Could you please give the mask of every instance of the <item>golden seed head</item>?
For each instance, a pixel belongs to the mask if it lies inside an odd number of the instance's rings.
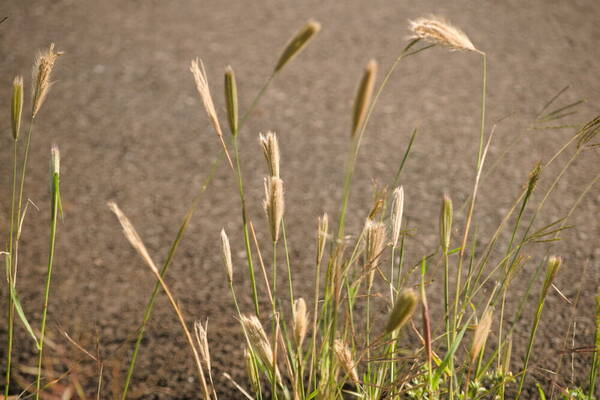
[[[401,186],[394,190],[393,195],[391,215],[392,229],[392,241],[393,247],[396,247],[398,242],[401,230],[403,210],[404,200],[404,194],[403,187]]]
[[[248,339],[253,348],[257,353],[262,362],[270,369],[272,369],[274,364],[274,357],[271,345],[260,321],[256,316],[252,315],[248,316],[242,314],[241,318],[241,322],[248,336]]]
[[[474,332],[473,341],[470,351],[471,363],[475,361],[483,347],[484,347],[491,329],[492,321],[492,309],[488,308],[485,311],[481,319],[477,325]]]
[[[237,86],[234,72],[231,66],[227,66],[225,69],[224,81],[225,95],[228,119],[229,124],[232,135],[236,136],[238,129],[238,105]]]
[[[11,123],[13,139],[16,140],[18,139],[20,128],[22,115],[23,103],[23,80],[22,76],[18,76],[14,78],[12,89],[11,114]]]
[[[410,22],[410,28],[415,38],[423,39],[429,42],[442,45],[454,50],[472,51],[482,53],[477,50],[468,37],[463,31],[444,20],[444,19],[434,16],[427,18],[419,18]]]
[[[320,31],[321,25],[317,22],[313,20],[309,20],[305,26],[295,35],[287,45],[281,55],[274,69],[274,74],[280,70],[296,55],[305,47],[313,36]]]
[[[298,348],[301,348],[305,338],[307,332],[308,322],[308,314],[306,304],[303,298],[300,298],[294,301],[293,314],[293,323],[294,337]]]
[[[325,251],[325,247],[327,239],[328,233],[328,217],[327,213],[324,213],[323,216],[318,218],[317,246],[317,259],[316,257],[317,265],[321,263]]]
[[[274,176],[265,177],[265,199],[263,203],[264,209],[265,210],[270,227],[273,242],[278,241],[281,222],[284,212],[284,205],[283,182],[280,178]]]
[[[277,136],[274,132],[270,131],[265,135],[259,133],[259,141],[263,150],[264,155],[267,162],[270,175],[276,177],[280,177],[279,171],[280,159],[280,155],[278,141]]]
[[[190,70],[193,74],[197,90],[203,102],[204,107],[211,122],[216,132],[220,136],[222,136],[222,132],[214,105],[209,86],[205,69],[202,60],[196,59],[191,62]]]
[[[414,290],[410,289],[403,289],[398,295],[396,302],[393,308],[385,328],[385,333],[388,334],[400,328],[410,320],[415,310],[417,303],[417,296]]]
[[[231,284],[233,277],[233,272],[232,259],[230,245],[228,237],[224,229],[222,229],[220,234],[221,238],[222,252],[223,261],[225,266],[228,279]]]
[[[33,70],[33,81],[34,81],[32,101],[32,117],[34,119],[45,100],[51,84],[50,78],[56,59],[64,52],[58,52],[54,50],[54,44],[52,43],[48,50],[40,52],[36,58]]]
[[[445,193],[442,203],[440,215],[440,222],[439,226],[440,232],[440,239],[443,253],[447,253],[450,245],[452,223],[453,217],[453,207],[451,198]]]
[[[60,175],[60,153],[59,149],[57,145],[52,145],[51,150],[51,168],[52,174],[55,174]]]
[[[109,207],[117,217],[121,225],[126,237],[132,246],[140,255],[155,274],[159,274],[158,269],[149,254],[141,238],[129,220],[124,214],[116,203],[112,201],[108,203]]]
[[[354,137],[356,133],[363,123],[371,103],[371,100],[377,73],[377,60],[371,59],[368,63],[365,69],[358,89],[356,95],[353,108],[352,137]]]
[[[345,372],[350,378],[352,381],[357,382],[359,381],[355,363],[352,356],[350,349],[342,340],[336,339],[334,342],[334,350],[339,363],[342,367]]]
[[[364,229],[366,266],[369,272],[369,278],[368,287],[371,288],[376,270],[380,259],[386,245],[386,228],[383,223],[374,221],[367,218]]]
[[[208,342],[207,335],[207,326],[208,322],[207,320],[204,327],[200,321],[195,321],[194,325],[194,329],[197,343],[201,358],[204,362],[209,372],[211,369],[211,361]]]

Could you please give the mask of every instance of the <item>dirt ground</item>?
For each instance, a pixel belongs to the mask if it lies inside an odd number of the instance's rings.
[[[242,158],[249,195],[250,211],[261,238],[267,233],[260,205],[265,165],[257,141],[258,131],[278,131],[282,153],[282,174],[286,184],[286,219],[298,294],[311,298],[313,243],[316,217],[325,210],[334,216],[341,193],[342,171],[348,143],[352,99],[364,64],[374,57],[384,72],[407,41],[407,20],[431,13],[444,16],[464,29],[489,58],[488,124],[501,120],[487,160],[491,166],[512,142],[519,140],[482,186],[477,217],[482,238],[497,226],[536,161],[545,160],[574,132],[570,130],[539,131],[528,129],[541,105],[565,85],[571,86],[560,101],[563,105],[584,97],[587,101],[568,121],[577,124],[597,115],[600,98],[599,66],[600,2],[593,0],[553,1],[359,1],[154,1],[8,0],[0,6],[0,15],[9,17],[0,27],[0,109],[6,117],[1,119],[0,180],[2,184],[0,226],[7,227],[10,169],[9,83],[16,74],[24,74],[28,86],[33,54],[53,41],[65,54],[57,63],[54,85],[34,131],[27,195],[41,208],[28,214],[24,229],[18,287],[27,315],[38,322],[47,250],[48,193],[47,174],[50,144],[59,144],[62,156],[62,195],[65,219],[60,223],[50,311],[50,328],[55,337],[62,328],[91,349],[98,339],[108,385],[117,385],[128,361],[131,344],[154,280],[122,235],[119,225],[105,203],[114,199],[136,225],[154,259],[162,262],[184,214],[220,147],[199,101],[188,69],[191,58],[203,58],[219,111],[223,117],[222,69],[231,63],[237,74],[242,111],[265,80],[288,38],[310,17],[322,22],[323,30],[309,48],[278,76],[241,134]],[[461,205],[471,189],[478,137],[482,62],[477,55],[434,49],[406,62],[394,76],[380,102],[367,133],[351,198],[350,231],[358,229],[370,203],[373,181],[389,183],[407,145],[410,132],[417,125],[421,131],[402,179],[406,194],[405,215],[415,234],[408,242],[410,263],[436,248],[439,201],[445,190]],[[242,380],[242,343],[220,259],[218,230],[223,227],[230,231],[243,310],[250,311],[236,190],[230,172],[221,167],[193,219],[167,278],[189,319],[208,319],[217,388],[223,399],[241,398],[221,375],[225,371]],[[569,221],[576,227],[551,249],[566,259],[556,285],[572,300],[581,288],[582,297],[575,314],[555,291],[549,297],[532,362],[532,376],[543,384],[564,360],[563,376],[585,385],[589,353],[559,359],[568,325],[576,321],[575,348],[593,344],[593,296],[600,281],[600,193],[597,186],[585,197]],[[185,399],[198,397],[191,355],[169,304],[160,297],[138,364],[132,397]],[[558,187],[538,225],[563,216],[598,171],[598,150],[586,151]],[[20,365],[32,365],[33,345],[19,324],[17,356]],[[89,385],[95,385],[93,363],[83,362],[82,379]],[[516,345],[522,350],[530,324],[517,329]],[[432,284],[430,301],[438,311],[442,302],[433,295],[441,288],[439,279]],[[515,303],[524,291],[525,279],[516,282]],[[5,341],[5,325],[0,325],[0,341]],[[547,188],[551,179],[543,179],[539,188]]]

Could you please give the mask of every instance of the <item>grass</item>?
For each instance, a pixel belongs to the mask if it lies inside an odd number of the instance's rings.
[[[117,204],[110,204],[127,238],[157,280],[141,319],[119,398],[129,398],[138,358],[158,294],[166,294],[192,354],[198,378],[198,397],[216,400],[220,389],[214,385],[208,326],[196,321],[192,327],[165,278],[204,192],[225,160],[236,183],[243,243],[231,243],[224,229],[220,234],[224,273],[244,340],[247,382],[235,382],[230,375],[223,375],[238,389],[242,399],[484,399],[527,398],[526,389],[535,389],[540,398],[593,399],[597,386],[600,334],[600,294],[596,298],[596,326],[586,383],[568,388],[546,387],[531,374],[531,362],[536,356],[535,343],[547,298],[559,290],[553,283],[565,260],[551,253],[553,242],[560,239],[573,212],[598,181],[600,172],[589,181],[564,216],[538,229],[545,205],[577,158],[592,146],[600,127],[600,118],[574,127],[574,135],[545,162],[535,165],[523,188],[490,237],[479,237],[476,211],[481,183],[497,165],[487,168],[486,158],[496,130],[486,122],[487,55],[475,47],[466,34],[443,20],[431,17],[411,22],[413,35],[377,84],[378,65],[373,59],[367,64],[355,95],[340,203],[335,219],[324,213],[316,224],[313,292],[297,295],[285,222],[285,184],[279,173],[286,160],[281,158],[276,133],[261,134],[259,140],[265,159],[265,182],[264,217],[270,227],[270,237],[261,242],[256,236],[248,210],[239,136],[246,133],[244,123],[282,70],[310,43],[321,27],[311,20],[289,41],[248,109],[239,118],[237,84],[232,66],[224,71],[225,100],[229,135],[223,132],[202,61],[194,60],[191,67],[201,101],[222,148],[181,222],[161,268],[156,265],[138,233]],[[351,211],[350,194],[362,144],[379,99],[397,70],[407,62],[418,62],[418,55],[436,46],[482,57],[482,87],[479,131],[473,136],[479,147],[474,157],[474,177],[470,194],[460,211],[466,210],[464,219],[456,217],[450,191],[441,200],[438,247],[411,264],[407,256],[411,227],[402,219],[406,200],[411,193],[398,184],[418,134],[415,128],[390,187],[377,191],[362,230],[347,236],[346,219]],[[20,229],[27,209],[23,202],[30,144],[35,119],[49,93],[51,72],[59,53],[52,46],[38,57],[34,69],[33,97],[23,156],[19,157],[20,130],[23,117],[23,79],[16,78],[13,84],[11,112],[13,147],[10,218],[5,256],[7,275],[7,326],[5,398],[15,391],[12,379],[14,324],[17,316],[35,342],[38,358],[35,383],[21,388],[35,398],[49,398],[49,390],[73,371],[57,378],[45,370],[45,347],[49,346],[46,330],[58,222],[61,209],[59,155],[57,148],[52,151],[49,251],[40,330],[34,329],[23,311],[16,289]],[[563,89],[540,110],[536,124],[554,123],[572,114],[581,101],[555,107]],[[429,285],[439,269],[443,271],[443,308],[440,320],[432,319],[428,299],[435,295]],[[526,348],[513,346],[516,323],[527,317],[526,306],[534,306]],[[233,262],[232,251],[244,250],[250,288],[240,287],[238,275],[244,270]],[[97,398],[103,397],[103,362],[73,341],[73,345],[99,364]],[[373,304],[384,302],[387,308],[386,324],[378,324]],[[554,176],[541,176],[566,153],[572,154]],[[528,286],[525,295],[515,298],[511,283],[519,278]],[[244,311],[237,298],[250,294],[253,308]],[[288,286],[278,287],[278,273],[284,267]],[[528,254],[533,245],[547,249],[541,257]],[[537,183],[543,178],[552,183],[543,191]],[[271,250],[272,260],[263,259],[264,248]]]

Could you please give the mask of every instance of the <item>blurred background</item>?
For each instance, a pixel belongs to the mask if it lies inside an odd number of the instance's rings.
[[[34,321],[39,321],[47,252],[48,190],[47,177],[51,143],[59,145],[62,157],[61,177],[64,220],[60,223],[49,319],[50,334],[64,347],[65,359],[73,362],[92,394],[97,368],[60,336],[62,329],[84,347],[98,351],[105,362],[106,397],[119,392],[135,334],[155,279],[124,239],[119,224],[105,204],[114,199],[135,224],[156,262],[162,263],[187,208],[221,149],[197,94],[188,65],[195,56],[203,59],[218,112],[224,118],[222,73],[226,64],[235,68],[242,113],[270,73],[288,39],[311,17],[323,24],[316,39],[277,76],[240,135],[250,214],[260,240],[269,234],[262,208],[262,180],[266,170],[257,134],[271,129],[278,133],[282,155],[281,174],[286,183],[286,222],[298,295],[311,299],[316,218],[325,211],[336,217],[350,132],[352,102],[364,65],[374,57],[384,73],[407,42],[409,19],[431,14],[443,16],[464,30],[476,46],[488,54],[488,128],[498,123],[487,164],[498,166],[482,183],[476,227],[482,238],[493,231],[513,202],[535,163],[549,158],[575,131],[570,129],[544,131],[531,129],[542,106],[563,87],[570,85],[557,104],[587,99],[565,123],[583,123],[598,114],[599,82],[600,2],[593,0],[553,1],[391,1],[387,0],[328,2],[182,0],[169,2],[156,0],[52,1],[11,0],[0,6],[0,17],[9,17],[0,27],[0,114],[0,176],[3,199],[10,197],[10,85],[15,74],[24,75],[28,95],[33,56],[52,42],[65,53],[56,63],[53,87],[36,123],[26,194],[40,209],[30,211],[24,225],[18,286],[26,314]],[[412,233],[407,242],[410,264],[438,248],[438,214],[442,193],[448,192],[459,209],[471,191],[478,145],[481,86],[481,56],[435,48],[405,62],[394,75],[375,110],[362,147],[350,206],[348,232],[358,233],[370,206],[375,184],[389,185],[405,150],[413,127],[420,131],[401,180],[405,193],[405,214]],[[188,319],[207,319],[218,393],[226,400],[240,397],[221,373],[227,372],[244,384],[242,341],[220,258],[219,231],[224,226],[229,231],[243,311],[252,311],[241,236],[241,220],[235,182],[223,163],[196,212],[167,278]],[[591,345],[593,332],[593,296],[600,281],[599,212],[600,192],[594,187],[569,220],[573,227],[552,250],[566,259],[556,284],[569,300],[583,293],[576,311],[554,292],[546,302],[532,375],[541,382],[550,379],[557,362],[568,327],[575,321],[574,347]],[[170,304],[160,295],[140,356],[131,398],[197,398],[193,361]],[[584,152],[549,200],[539,226],[563,216],[598,171],[598,149]],[[34,346],[19,323],[16,357],[22,366],[33,365]],[[438,312],[442,303],[439,278],[431,284],[430,304]],[[573,359],[574,382],[583,382],[577,371],[589,362],[590,354],[577,354]],[[529,324],[515,334],[519,346],[527,339]],[[0,227],[6,227],[9,207],[3,200]],[[551,179],[541,180],[540,188],[548,188]],[[31,376],[17,370],[25,383]],[[7,334],[1,326],[0,341]]]

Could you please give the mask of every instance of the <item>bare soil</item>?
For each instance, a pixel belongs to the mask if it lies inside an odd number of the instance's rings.
[[[61,328],[91,350],[97,345],[106,364],[104,396],[108,398],[118,392],[145,304],[155,280],[128,244],[106,203],[115,199],[135,224],[156,261],[162,262],[184,214],[220,148],[199,101],[188,68],[191,58],[203,58],[219,111],[223,117],[222,68],[231,63],[238,78],[241,108],[245,109],[269,73],[288,38],[311,16],[324,25],[316,40],[278,76],[241,134],[242,156],[252,218],[260,237],[268,237],[261,206],[264,163],[257,142],[258,131],[275,130],[279,135],[282,152],[282,174],[286,184],[286,218],[297,294],[312,299],[315,218],[325,211],[336,215],[349,136],[351,101],[363,67],[370,58],[376,58],[384,72],[407,41],[407,20],[431,13],[443,15],[464,29],[489,58],[488,127],[499,120],[487,165],[493,165],[512,142],[519,140],[482,185],[476,226],[482,239],[498,225],[536,161],[545,160],[574,133],[570,130],[539,131],[528,129],[539,107],[565,85],[572,85],[561,100],[564,105],[583,97],[588,101],[568,121],[576,124],[596,115],[600,98],[599,80],[600,4],[597,0],[472,2],[396,1],[291,2],[114,0],[92,1],[58,0],[52,1],[12,0],[0,6],[0,15],[9,17],[0,27],[0,108],[6,117],[1,119],[0,183],[2,188],[0,226],[7,227],[10,174],[9,86],[16,73],[29,77],[34,52],[53,42],[65,53],[56,66],[55,83],[36,124],[26,193],[40,211],[30,210],[24,228],[18,286],[26,312],[33,323],[39,321],[47,251],[49,148],[55,142],[62,151],[62,195],[65,219],[60,223],[49,319],[51,333],[66,349],[65,360],[82,361],[81,378],[88,389],[95,385],[96,367],[58,335]],[[367,133],[352,194],[349,232],[358,230],[371,203],[372,180],[389,185],[415,125],[421,130],[401,180],[406,192],[405,214],[413,234],[408,240],[410,264],[436,248],[439,201],[444,190],[461,206],[471,190],[478,138],[482,60],[476,55],[435,49],[405,62],[394,76],[380,102]],[[218,234],[222,226],[230,232],[236,266],[235,277],[245,311],[251,310],[241,237],[238,199],[231,173],[222,165],[195,215],[167,278],[189,319],[208,319],[217,390],[225,400],[241,397],[221,375],[224,371],[243,382],[242,342],[220,259]],[[582,293],[575,313],[555,291],[549,296],[532,361],[532,379],[546,384],[560,366],[561,383],[585,384],[590,353],[564,354],[563,342],[569,325],[576,321],[575,335],[566,347],[590,347],[593,335],[593,297],[600,281],[600,192],[594,187],[569,220],[574,227],[551,250],[566,259],[556,285],[569,300]],[[157,304],[139,361],[131,398],[197,399],[198,393],[192,358],[170,306],[162,295]],[[563,216],[598,170],[598,150],[586,151],[562,181],[536,227]],[[33,345],[19,324],[16,356],[21,367],[33,365]],[[516,331],[515,354],[521,354],[528,334],[530,317]],[[442,305],[437,278],[430,289],[430,303],[438,312]],[[524,294],[526,279],[519,279],[509,302],[513,307]],[[548,187],[556,168],[543,174],[539,192]],[[536,258],[527,264],[525,278],[536,267]],[[0,341],[5,341],[5,325],[0,325]],[[29,382],[33,378],[21,370],[17,373]],[[441,319],[436,319],[433,328],[442,329]],[[515,356],[514,370],[522,360]]]

